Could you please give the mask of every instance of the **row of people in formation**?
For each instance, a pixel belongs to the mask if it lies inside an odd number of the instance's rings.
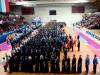
[[[79,62],[76,62],[77,60],[75,56],[76,55],[73,55],[72,62],[71,61],[69,55],[68,57],[66,56],[65,55],[62,61],[62,66],[60,66],[60,62],[61,64],[60,59],[61,58],[52,56],[49,62],[46,56],[44,59],[43,55],[40,55],[40,59],[35,61],[35,64],[33,64],[31,56],[27,57],[29,58],[25,57],[25,61],[24,59],[20,64],[17,59],[14,63],[13,61],[14,59],[9,60],[8,64],[9,66],[9,71],[12,72],[20,72],[18,71],[27,72],[35,72],[39,73],[40,72],[47,73],[51,72],[52,73],[61,73],[59,72],[66,73],[81,73],[82,71],[82,59],[81,55],[79,56],[78,61]],[[94,54],[93,65],[93,72],[96,73],[97,66],[98,62],[97,56],[95,55]],[[85,60],[86,73],[90,72],[89,71],[90,59],[88,54]],[[7,64],[4,65],[4,70],[7,71]],[[17,58],[16,56],[15,58]],[[77,68],[76,66],[77,64]],[[61,71],[60,69],[61,67]]]
[[[22,49],[21,47],[18,53],[13,53],[12,56],[8,62],[9,66],[10,73],[11,72],[15,71],[30,72],[47,72],[58,73],[62,71],[63,73],[68,71],[68,73],[73,72],[71,73],[76,73],[76,60],[75,55],[73,56],[72,63],[70,60],[68,65],[68,58],[66,57],[67,55],[65,50],[65,56],[63,60],[62,61],[62,70],[60,70],[61,65],[60,67],[59,63],[60,65],[60,57],[59,59],[60,54],[60,50],[63,42],[66,42],[68,40],[68,36],[64,34],[66,33],[61,30],[61,24],[60,26],[57,22],[56,24],[48,25],[48,27],[42,28],[41,29],[38,35],[37,35],[33,37],[24,44],[23,43]],[[78,70],[78,73],[82,68],[82,67],[81,63],[80,65],[77,70]],[[56,47],[55,49],[53,48]],[[50,66],[49,64],[50,61]],[[88,71],[88,66],[87,69]],[[80,62],[82,62],[81,60]],[[80,67],[81,69],[79,69]],[[13,45],[12,46],[13,48]]]

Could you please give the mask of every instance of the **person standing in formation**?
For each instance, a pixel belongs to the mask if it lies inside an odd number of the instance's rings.
[[[96,75],[96,70],[98,62],[97,56],[95,55],[94,54],[93,65],[93,71]]]
[[[80,54],[78,61],[78,65],[77,69],[78,71],[76,72],[81,73],[82,71],[82,58]]]
[[[88,73],[89,71],[90,59],[88,54],[85,61],[86,73]]]
[[[69,75],[70,71],[70,57],[68,55],[67,62],[67,72]]]
[[[74,53],[72,60],[72,73],[76,73],[76,58]]]
[[[78,40],[78,45],[77,43],[78,51],[80,51],[80,40]]]

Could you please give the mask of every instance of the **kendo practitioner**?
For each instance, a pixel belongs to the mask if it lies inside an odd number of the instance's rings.
[[[55,58],[52,54],[50,62],[51,69],[50,72],[53,73],[55,73]]]
[[[97,64],[98,64],[98,60],[96,55],[94,55],[93,64],[93,70],[94,74],[96,74]]]
[[[28,71],[28,72],[32,73],[33,72],[33,68],[32,57],[30,56],[28,56],[28,65],[27,63],[28,67],[27,65]]]
[[[61,38],[57,37],[58,41],[57,39],[57,45],[59,50],[61,51],[61,45],[62,47],[61,42]]]
[[[70,49],[71,47],[73,52],[73,41],[72,36],[69,35],[69,37],[70,41],[69,39]]]
[[[65,63],[65,57],[63,57],[62,64],[62,73],[65,73],[66,72]]]
[[[35,72],[35,51],[33,51],[31,55],[32,57],[33,68],[33,72]],[[33,49],[34,49],[34,48],[33,47]]]
[[[9,62],[8,60],[9,69],[9,73],[13,72],[12,71],[11,67],[12,63],[11,64],[12,60],[10,56],[9,57]]]
[[[88,54],[85,60],[85,61],[86,73],[90,72],[89,71],[90,59]]]
[[[40,72],[44,72],[44,65],[43,62],[44,64],[44,59],[43,55],[40,55]]]
[[[28,68],[29,65],[28,60],[28,56],[24,56],[24,62],[22,63],[23,65],[23,72],[28,72],[29,70],[29,66]]]
[[[64,52],[64,56],[67,56],[67,48],[65,47],[63,48]]]
[[[79,34],[77,37],[77,40],[81,39],[80,38]]]
[[[56,48],[56,53],[57,57],[61,58],[60,57],[60,49],[58,48]]]
[[[55,64],[55,69],[56,73],[59,73],[60,71],[59,60],[60,62],[59,57],[57,57],[55,61],[56,61]]]
[[[9,73],[13,72],[14,68],[14,57],[12,57],[14,56],[10,57],[10,59],[8,63],[9,63]]]
[[[78,40],[78,45],[77,43],[78,51],[80,51],[80,40]]]
[[[67,71],[67,56],[65,56],[65,74]]]
[[[45,56],[44,65],[44,72],[47,73],[49,72],[49,69],[48,58],[49,57]]]
[[[70,71],[70,57],[68,55],[67,62],[67,71],[66,71],[69,75]]]
[[[12,50],[16,49],[15,48],[15,45],[14,40],[10,40],[11,46],[12,46]]]
[[[17,56],[15,56],[14,59],[15,63],[14,61],[14,71],[17,72],[19,71],[19,61]]]
[[[76,73],[76,59],[75,55],[73,55],[72,62],[72,73]]]
[[[39,70],[39,60],[38,56],[35,56],[35,72],[37,72],[38,74]]]
[[[21,60],[21,64],[20,62],[21,66],[21,71],[24,72],[25,72],[25,64],[26,66],[25,57],[24,56],[20,56],[22,57],[20,58]]]
[[[80,54],[78,61],[78,63],[77,72],[80,73],[82,72],[82,58]]]

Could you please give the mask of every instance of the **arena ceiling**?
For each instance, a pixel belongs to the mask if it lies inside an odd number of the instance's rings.
[[[100,0],[11,0],[9,1],[15,5],[24,5],[35,6],[39,5],[37,6],[52,6],[50,5],[55,6],[67,6],[72,5],[77,3],[78,4],[82,4],[80,5],[85,4],[93,4],[93,5],[98,7],[99,9],[100,7]]]

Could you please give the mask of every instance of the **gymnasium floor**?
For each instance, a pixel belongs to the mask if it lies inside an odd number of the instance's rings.
[[[92,70],[93,68],[92,69],[93,65],[92,63],[94,55],[95,54],[97,54],[98,58],[100,59],[100,49],[98,49],[96,48],[87,41],[86,38],[85,39],[82,35],[80,38],[81,42],[81,48],[80,52],[77,51],[77,47],[74,47],[74,52],[71,51],[71,49],[68,53],[68,56],[70,56],[71,60],[74,53],[75,54],[77,59],[78,59],[79,55],[82,55],[83,60],[82,63],[82,73],[80,74],[75,74],[78,75],[85,75],[86,74],[85,71],[85,60],[87,53],[90,57],[91,61],[89,74],[88,75],[100,75],[100,63],[98,65],[97,69],[97,73],[95,74],[93,74]],[[51,73],[46,74],[42,73],[19,73],[21,72],[17,73],[13,73],[9,74],[4,72],[3,67],[2,63],[1,65],[0,63],[0,75],[50,75]],[[77,36],[77,32],[75,31],[72,30],[74,29],[70,29],[67,27],[65,27],[65,31],[68,35],[71,34],[74,38],[76,34]],[[11,48],[10,45],[8,50],[1,51],[0,54],[0,58],[4,57],[6,52],[8,53],[6,54],[10,54],[10,50]],[[62,63],[61,63],[63,56],[63,52],[61,52],[60,55],[60,68],[61,66]],[[57,75],[63,75],[61,74],[54,74]],[[3,46],[6,47],[8,46]],[[67,74],[62,74],[65,75]],[[100,60],[98,61],[100,62]],[[54,75],[53,73],[52,75]],[[71,73],[70,75],[72,75]],[[75,75],[74,73],[73,75]]]
[[[89,29],[89,31],[94,32],[92,33],[96,33],[95,34],[100,36],[100,29]]]

